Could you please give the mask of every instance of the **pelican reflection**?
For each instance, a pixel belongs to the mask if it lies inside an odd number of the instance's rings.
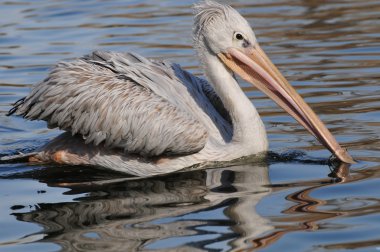
[[[57,174],[40,178],[40,182],[45,182],[54,187],[63,187],[71,189],[67,194],[79,195],[74,202],[47,203],[39,204],[35,210],[14,214],[18,220],[40,224],[43,228],[43,237],[31,234],[23,239],[29,241],[35,236],[41,241],[57,244],[65,251],[144,251],[148,250],[169,251],[207,251],[215,249],[227,248],[232,251],[251,251],[271,245],[280,239],[283,235],[305,229],[318,229],[318,221],[339,217],[342,213],[338,211],[319,210],[327,203],[309,195],[313,190],[336,183],[345,183],[349,174],[347,165],[336,169],[329,176],[334,177],[291,186],[299,189],[287,195],[286,199],[291,202],[291,207],[281,211],[285,216],[282,218],[261,214],[256,210],[261,200],[272,193],[289,187],[276,185],[271,186],[268,175],[268,168],[266,164],[258,165],[244,164],[224,168],[192,171],[151,178],[129,180],[125,178],[117,178],[93,181],[80,181],[58,178]],[[300,223],[300,225],[283,225],[286,223]]]
[[[166,176],[131,180],[114,178],[110,180],[95,181],[64,181],[56,176],[46,176],[46,182],[49,186],[64,187],[71,189],[67,194],[81,195],[72,202],[40,204],[35,210],[22,213],[14,213],[17,219],[21,221],[36,223],[43,227],[44,238],[40,241],[53,243],[59,245],[65,251],[98,251],[131,251],[156,249],[161,250],[165,243],[164,251],[181,249],[187,251],[209,251],[209,248],[224,242],[232,249],[244,249],[247,245],[246,241],[272,229],[267,220],[256,213],[255,208],[259,201],[270,192],[267,166],[245,164],[231,167],[173,174]],[[44,182],[44,178],[39,179]]]

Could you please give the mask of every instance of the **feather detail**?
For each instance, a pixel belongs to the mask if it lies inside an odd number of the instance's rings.
[[[155,156],[163,154],[187,154],[199,151],[204,147],[208,134],[205,128],[186,108],[186,100],[191,101],[190,97],[174,104],[170,101],[170,97],[176,97],[187,88],[177,79],[170,63],[151,61],[136,54],[104,52],[95,52],[80,59],[69,62],[59,63],[51,72],[49,77],[35,87],[30,95],[16,103],[9,113],[15,113],[31,120],[46,120],[51,128],[56,127],[83,136],[87,144],[99,145],[103,143],[107,146],[113,148],[121,148],[130,153],[137,153],[144,156]]]

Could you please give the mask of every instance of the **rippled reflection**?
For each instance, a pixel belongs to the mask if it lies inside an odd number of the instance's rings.
[[[323,187],[333,186],[337,183],[346,183],[352,180],[347,164],[337,167],[329,175],[332,179],[304,182],[299,185],[308,187],[290,194],[285,198],[293,205],[282,211],[283,217],[265,217],[256,212],[256,208],[262,199],[289,186],[285,184],[270,185],[267,167],[247,164],[226,168],[188,172],[148,179],[131,179],[126,178],[102,179],[102,175],[91,178],[88,173],[84,181],[72,174],[78,168],[68,168],[61,170],[24,173],[20,175],[12,175],[13,178],[32,177],[52,187],[62,187],[70,189],[66,194],[77,195],[74,202],[40,203],[30,212],[22,211],[13,215],[19,220],[38,224],[43,227],[43,231],[26,236],[19,242],[36,240],[58,244],[65,251],[76,251],[99,250],[116,251],[125,250],[130,251],[150,249],[197,251],[227,248],[238,251],[248,251],[269,246],[285,235],[292,232],[322,229],[321,221],[342,216],[355,214],[361,211],[378,211],[380,206],[363,206],[355,211],[343,209],[320,210],[329,203],[310,195],[313,191]],[[272,202],[268,207],[275,207],[276,202]],[[300,223],[297,225],[287,225],[287,223]]]
[[[245,248],[248,241],[265,232],[272,229],[267,220],[256,213],[255,206],[264,197],[270,193],[271,189],[267,187],[268,181],[267,166],[242,165],[233,167],[206,171],[196,171],[143,180],[134,180],[120,179],[85,182],[76,181],[72,182],[54,178],[60,177],[60,172],[48,175],[42,173],[38,175],[32,171],[28,176],[43,176],[38,179],[50,186],[70,188],[70,194],[82,195],[73,202],[63,202],[50,204],[40,203],[34,211],[14,214],[18,220],[40,224],[44,229],[41,233],[45,235],[42,241],[55,243],[60,245],[64,251],[82,251],[92,249],[97,250],[104,249],[108,251],[131,251],[139,249],[172,248],[179,249],[196,249],[205,251],[213,247],[218,248],[222,242],[233,248]]]

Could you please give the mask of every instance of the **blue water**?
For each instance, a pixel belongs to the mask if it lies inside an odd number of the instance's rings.
[[[379,83],[380,79],[380,1],[309,1],[297,0],[246,1],[240,0],[231,2],[251,23],[264,50],[319,115],[337,138],[359,162],[351,167],[329,167],[326,163],[330,153],[319,145],[307,132],[263,94],[243,83],[242,87],[258,109],[266,125],[271,149],[276,155],[261,163],[247,161],[227,167],[167,175],[148,179],[128,180],[119,174],[82,167],[64,167],[53,165],[0,164],[0,251],[193,251],[347,251],[380,251],[380,97]],[[5,116],[12,103],[26,95],[34,84],[42,80],[57,61],[81,56],[95,50],[135,51],[145,56],[169,59],[196,74],[202,73],[191,45],[192,1],[104,1],[98,0],[76,1],[72,0],[48,1],[0,1],[0,155],[31,151],[59,134],[57,129],[47,129],[46,123]]]

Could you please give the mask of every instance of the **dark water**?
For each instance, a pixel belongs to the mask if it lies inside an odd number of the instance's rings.
[[[358,163],[350,167],[339,167],[334,170],[323,163],[330,155],[293,120],[260,93],[241,84],[261,113],[267,128],[272,151],[290,154],[259,164],[248,161],[229,167],[176,174],[143,180],[128,181],[120,175],[86,168],[50,166],[28,166],[24,164],[0,164],[0,251],[131,251],[135,250],[178,251],[341,251],[345,250],[368,251],[380,251],[380,34],[380,1],[362,1],[338,0],[258,1],[233,1],[233,5],[247,17],[254,28],[262,46],[287,77],[318,113],[340,142],[348,148]],[[29,92],[33,84],[43,79],[52,65],[59,60],[77,57],[96,49],[123,51],[136,51],[145,56],[169,58],[198,75],[202,72],[191,48],[192,1],[111,1],[93,0],[81,1],[67,0],[39,1],[0,1],[0,154],[31,151],[60,133],[56,130],[47,130],[44,122],[29,122],[20,118],[4,116],[12,103]],[[297,157],[298,161],[294,160],[297,153],[306,153]]]

